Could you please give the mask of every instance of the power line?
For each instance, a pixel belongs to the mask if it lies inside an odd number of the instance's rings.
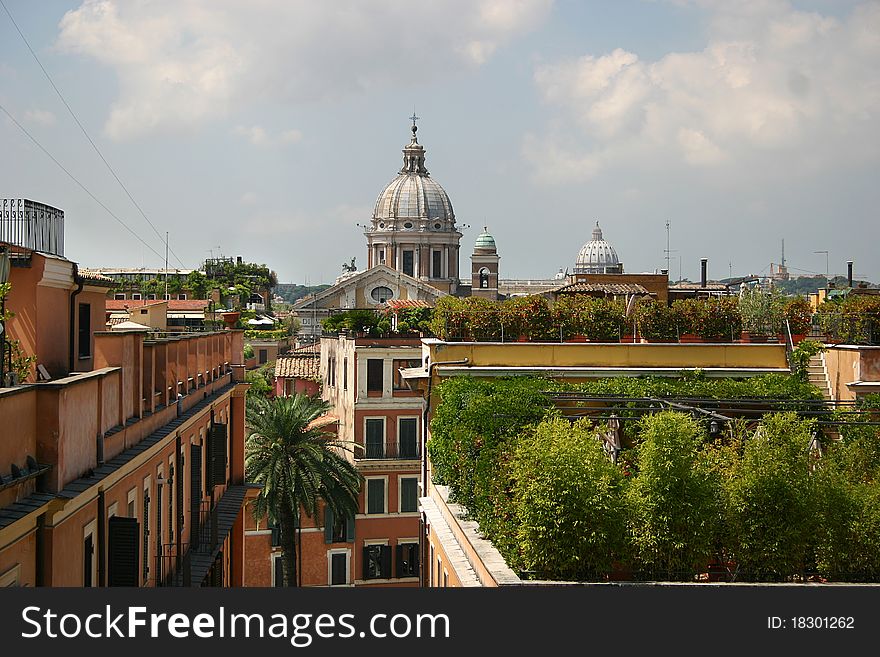
[[[45,154],[72,180],[112,217],[134,236],[140,242],[161,259],[163,256],[141,237],[120,218],[114,213],[102,202],[62,164],[38,141],[26,130],[4,106],[0,103],[0,110]]]
[[[0,2],[13,25],[50,84],[90,144],[112,175],[131,201],[159,238],[167,244],[167,239],[163,239],[161,234],[129,191],[88,133],[58,88],[19,27],[5,3],[4,0],[0,0]],[[169,250],[183,268],[187,267],[169,246]]]

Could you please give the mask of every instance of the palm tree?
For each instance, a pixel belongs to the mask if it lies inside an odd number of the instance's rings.
[[[297,585],[297,543],[300,511],[309,517],[315,517],[321,500],[331,509],[335,518],[346,518],[357,513],[358,498],[362,477],[353,464],[344,457],[339,450],[348,448],[333,435],[309,425],[329,409],[328,402],[303,394],[287,397],[279,397],[271,400],[259,397],[249,398],[246,411],[248,430],[245,463],[248,481],[261,484],[263,488],[257,498],[254,511],[256,517],[267,517],[280,528],[284,586]]]

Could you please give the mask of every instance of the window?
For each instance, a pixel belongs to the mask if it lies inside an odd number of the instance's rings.
[[[138,551],[139,531],[137,518],[114,516],[108,520],[107,559],[107,580],[109,586],[138,586]]]
[[[489,270],[484,267],[479,270],[479,288],[489,288]]]
[[[367,359],[367,392],[382,392],[384,387],[384,380],[383,375],[384,363],[382,359]]]
[[[344,517],[336,516],[331,508],[325,506],[324,520],[325,544],[338,543],[353,542],[355,533],[355,525],[353,516]]]
[[[91,347],[90,343],[91,337],[90,323],[91,315],[90,304],[80,303],[78,307],[78,354],[80,358],[88,358],[91,354]]]
[[[348,374],[348,359],[346,356],[343,361],[343,390],[347,390]]]
[[[412,459],[418,458],[418,438],[417,436],[418,418],[400,418],[398,422],[398,457]]]
[[[432,278],[442,278],[442,252],[438,250],[432,250]]]
[[[94,521],[88,524],[84,532],[83,551],[83,587],[91,587],[95,585],[95,572],[96,568],[94,531],[95,524]]]
[[[402,269],[403,273],[410,276],[414,276],[414,252],[411,250],[404,250],[402,260],[403,264]]]
[[[348,562],[349,553],[347,549],[346,551],[332,552],[329,553],[330,562],[329,566],[330,570],[330,585],[332,586],[348,584],[348,575],[349,567]]]
[[[378,478],[367,478],[367,487],[366,491],[367,499],[367,514],[383,514],[387,513],[385,496],[386,484],[386,480],[383,476]]]
[[[150,481],[148,477],[145,481],[143,500],[143,531],[142,544],[143,556],[142,567],[143,583],[146,584],[148,580],[150,571],[149,554],[149,548],[150,526],[149,520],[150,516]]]
[[[186,293],[181,293],[177,295],[178,300],[187,300],[187,296]]]
[[[267,363],[268,359],[268,350],[266,349],[259,349],[259,353],[258,360],[259,364],[263,364]]]
[[[133,300],[141,300],[142,297],[140,293],[132,293],[131,298]]]
[[[114,300],[124,300],[125,298],[125,294],[123,293],[115,293],[114,296]]]
[[[400,372],[401,369],[405,369],[419,367],[422,362],[418,359],[399,359],[392,362],[393,384],[393,390],[410,390]]]
[[[379,253],[379,260],[380,264],[385,264],[385,250],[380,248]]]
[[[400,503],[400,512],[405,513],[418,512],[418,477],[402,477],[399,479],[400,489],[399,493]]]
[[[171,295],[169,294],[164,294],[163,297],[164,300],[169,300],[171,299]]]
[[[156,294],[152,293],[151,293],[147,295],[147,300],[156,300]]]
[[[375,288],[371,291],[371,297],[375,302],[379,303],[383,303],[394,297],[394,292],[389,288],[384,286],[380,286]]]
[[[411,543],[398,543],[397,547],[396,562],[396,575],[398,578],[409,577],[417,577],[419,574],[419,546],[416,541]]]
[[[363,579],[386,579],[391,577],[391,548],[386,544],[375,544],[371,545],[365,545],[363,549]]]
[[[127,517],[132,518],[136,518],[136,489],[132,488],[128,493],[127,498]]]
[[[367,418],[365,421],[365,458],[383,458],[385,449],[385,422],[384,418]]]

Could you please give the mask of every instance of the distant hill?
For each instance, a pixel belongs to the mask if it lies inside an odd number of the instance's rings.
[[[293,303],[305,296],[312,293],[316,293],[324,290],[330,287],[330,285],[324,284],[313,286],[308,286],[292,283],[278,283],[275,289],[275,293],[282,297],[286,303]]]

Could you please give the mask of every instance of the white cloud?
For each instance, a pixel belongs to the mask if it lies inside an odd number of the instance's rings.
[[[263,146],[269,144],[269,137],[265,129],[257,125],[252,126],[238,126],[234,129],[235,134],[246,138],[252,145],[259,146]]]
[[[251,126],[237,126],[233,131],[236,135],[244,137],[254,146],[264,147],[278,144],[285,145],[291,145],[300,142],[303,136],[300,130],[294,129],[288,129],[281,132],[277,135],[270,134],[266,129],[258,125]]]
[[[301,141],[303,136],[302,132],[296,129],[290,129],[283,131],[280,135],[280,142],[287,144],[293,144],[297,143]]]
[[[512,38],[539,25],[548,12],[553,0],[453,0],[415,5],[403,0],[316,2],[309,0],[262,0],[246,3],[232,0],[87,0],[78,8],[66,13],[60,24],[59,49],[90,57],[114,69],[119,80],[119,95],[112,106],[104,131],[114,139],[127,139],[159,131],[192,129],[207,121],[222,119],[242,106],[267,100],[294,102],[337,97],[372,89],[423,82],[462,68],[480,65]]]
[[[46,126],[53,126],[56,122],[56,117],[51,111],[38,109],[33,109],[25,111],[23,118],[26,122]]]
[[[825,167],[832,167],[843,159],[876,158],[880,127],[880,2],[865,3],[841,20],[795,9],[782,0],[759,0],[749,3],[700,0],[680,4],[699,4],[711,11],[708,45],[699,52],[672,52],[654,61],[644,61],[635,54],[621,49],[540,66],[535,71],[535,82],[547,106],[559,111],[543,137],[529,136],[524,142],[524,156],[535,165],[538,179],[561,181],[584,179],[585,172],[613,165],[666,167],[676,163],[696,168],[736,166],[740,172],[761,174],[747,164],[754,157],[781,167],[815,167],[817,153]]]

